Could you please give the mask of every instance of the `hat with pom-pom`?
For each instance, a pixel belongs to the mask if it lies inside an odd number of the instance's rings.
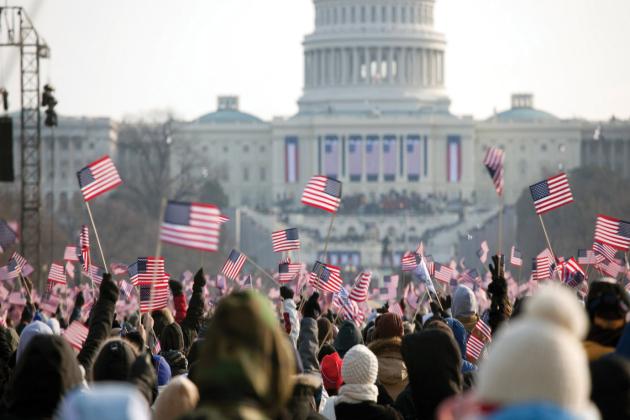
[[[378,361],[376,357],[366,346],[359,344],[351,348],[344,356],[342,368],[342,376],[345,384],[358,385],[370,385],[375,383],[378,375]]]
[[[583,339],[588,331],[588,319],[584,309],[574,294],[567,287],[556,284],[548,284],[538,289],[534,295],[525,302],[524,312],[525,316],[551,322],[565,329],[579,339]]]

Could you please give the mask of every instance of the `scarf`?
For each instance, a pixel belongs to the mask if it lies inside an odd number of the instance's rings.
[[[356,404],[367,401],[376,403],[378,395],[378,389],[376,385],[372,384],[347,384],[340,387],[338,396],[329,397],[321,413],[325,417],[329,420],[336,420],[335,407],[338,404],[343,403]]]

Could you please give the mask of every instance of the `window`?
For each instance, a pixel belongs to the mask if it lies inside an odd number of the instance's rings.
[[[354,24],[356,20],[356,13],[355,6],[352,6],[351,9],[350,21]]]
[[[376,22],[376,6],[372,6],[371,9],[371,22],[374,23]]]
[[[248,153],[249,151],[249,145],[244,145],[243,147],[243,151],[244,153]]]
[[[541,146],[541,150],[543,151],[547,151],[547,146],[546,144],[542,144]]]
[[[334,8],[333,11],[333,24],[335,24],[336,26],[337,22],[338,15],[337,12],[337,8]]]
[[[566,152],[566,145],[562,144],[561,143],[558,147],[559,152],[563,153]]]
[[[392,6],[392,11],[391,9],[392,14],[391,19],[393,23],[396,23],[397,21],[397,10],[395,6]]]
[[[361,6],[361,23],[365,23],[366,19],[366,11],[365,6]]]
[[[266,149],[264,145],[262,147],[261,145],[259,149],[260,151],[261,152],[265,152]]]
[[[341,12],[341,23],[344,24],[345,24],[346,20],[346,8],[344,7],[342,7]]]
[[[79,150],[79,152],[82,148],[82,142],[80,138],[76,138],[74,141],[74,146],[75,150]]]
[[[206,153],[208,149],[206,145],[202,146],[202,152]]]
[[[410,21],[412,24],[415,23],[416,17],[416,11],[415,7],[412,7],[410,10]]]
[[[401,21],[402,23],[406,23],[406,9],[407,8],[403,7],[401,9]]]
[[[264,167],[260,167],[259,170],[259,175],[260,181],[265,181],[266,179],[266,168]]]
[[[65,137],[60,137],[59,140],[59,142],[61,150],[68,150],[68,146],[69,140]]]
[[[94,149],[94,144],[95,143],[91,142],[89,144],[89,149],[92,150]]]
[[[230,150],[229,149],[228,146],[223,146],[223,152],[226,153]]]
[[[248,180],[249,182],[249,168],[247,167],[243,167],[243,181],[247,182]]]
[[[386,22],[386,6],[382,6],[381,11],[381,22],[384,23]]]

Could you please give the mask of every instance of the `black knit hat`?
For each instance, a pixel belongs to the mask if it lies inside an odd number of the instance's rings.
[[[607,320],[624,319],[630,307],[630,301],[623,287],[618,282],[610,282],[603,279],[591,283],[586,303],[586,308],[588,312],[590,320],[593,321],[596,316]]]
[[[105,342],[101,348],[94,362],[92,369],[92,377],[93,381],[126,381],[131,367],[136,358],[133,350],[130,344],[119,339],[113,339]]]

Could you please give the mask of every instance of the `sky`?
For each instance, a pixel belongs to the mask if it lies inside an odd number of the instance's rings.
[[[57,90],[58,112],[66,115],[109,116],[118,119],[141,116],[159,111],[169,111],[179,118],[192,119],[216,109],[216,96],[226,94],[240,95],[241,109],[265,119],[295,114],[303,82],[302,39],[314,26],[313,0],[107,0],[0,0],[4,4],[24,6],[33,16],[35,26],[51,47],[52,58],[42,68],[42,82],[51,82]],[[515,92],[533,92],[535,106],[565,118],[607,119],[611,117],[630,118],[630,56],[627,43],[630,38],[630,0],[436,0],[436,27],[447,37],[446,68],[446,88],[452,102],[451,111],[456,114],[484,118],[509,107],[510,95]],[[19,107],[19,73],[14,51],[0,47],[0,85],[8,86],[12,108]]]

